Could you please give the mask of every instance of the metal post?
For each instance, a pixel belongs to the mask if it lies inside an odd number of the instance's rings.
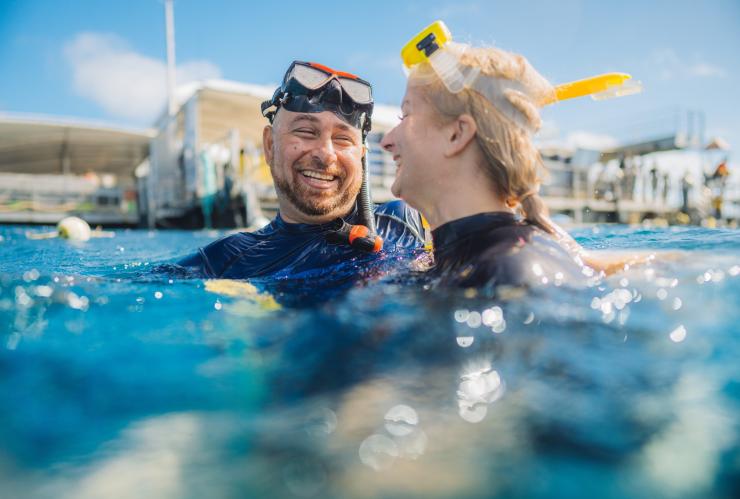
[[[174,27],[174,17],[172,0],[165,0],[166,36],[167,60],[167,87],[168,109],[168,115],[171,119],[175,115],[176,109],[176,104],[174,95],[176,82],[175,48]]]
[[[167,116],[164,124],[165,142],[163,146],[165,151],[161,150],[162,145],[157,138],[151,140],[154,147],[150,147],[150,168],[147,180],[147,225],[151,229],[156,228],[157,214],[159,204],[158,199],[160,175],[160,168],[172,160],[173,137],[174,135],[173,124],[176,111],[176,105],[174,91],[176,83],[175,74],[174,14],[172,0],[165,0],[166,55],[167,69]]]

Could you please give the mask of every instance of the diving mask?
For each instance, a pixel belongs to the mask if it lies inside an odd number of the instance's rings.
[[[326,111],[332,112],[349,124],[366,132],[370,127],[370,118],[373,108],[372,87],[368,82],[352,74],[332,69],[317,63],[294,61],[284,76],[282,84],[275,92],[271,100],[263,102],[261,107],[263,115],[271,121],[280,107],[293,112],[316,113]]]

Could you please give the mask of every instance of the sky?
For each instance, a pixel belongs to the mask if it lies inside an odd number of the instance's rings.
[[[406,85],[398,52],[407,40],[433,20],[444,19],[457,41],[495,46],[522,54],[551,82],[560,83],[608,71],[628,72],[643,83],[644,91],[639,95],[598,102],[585,99],[560,103],[542,110],[545,123],[539,139],[551,139],[574,145],[605,145],[671,134],[690,110],[704,113],[707,137],[720,136],[737,149],[740,143],[740,0],[604,1],[589,0],[451,1],[276,1],[175,0],[175,28],[178,83],[216,77],[252,84],[277,85],[292,59],[309,60],[358,74],[373,83],[377,103],[399,105]],[[165,59],[164,6],[162,0],[0,0],[0,113],[32,113],[139,127],[150,126],[163,108],[165,97]]]

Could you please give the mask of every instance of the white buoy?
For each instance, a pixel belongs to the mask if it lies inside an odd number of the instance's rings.
[[[50,239],[58,237],[74,241],[87,241],[93,237],[114,237],[115,233],[106,231],[98,230],[93,231],[87,222],[78,217],[70,216],[63,219],[57,224],[56,231],[43,233],[35,233],[27,232],[25,237],[36,240],[45,239]]]
[[[72,216],[73,217],[67,217],[58,222],[57,227],[57,233],[59,237],[77,241],[88,241],[91,236],[91,229],[88,223],[80,218]]]

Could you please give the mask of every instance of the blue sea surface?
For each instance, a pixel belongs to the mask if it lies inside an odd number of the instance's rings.
[[[577,227],[570,232],[587,249],[654,252],[657,258],[578,290],[554,281],[535,293],[505,292],[495,300],[467,291],[428,290],[413,280],[398,279],[410,263],[392,262],[372,281],[360,283],[342,295],[300,306],[291,296],[321,298],[330,283],[303,279],[276,283],[184,279],[161,268],[220,236],[217,232],[118,230],[113,238],[96,238],[84,243],[28,239],[25,233],[39,228],[0,225],[0,498],[239,497],[589,497],[612,498],[737,497],[740,485],[740,231],[719,229],[610,226]],[[264,289],[281,290],[270,297]]]

